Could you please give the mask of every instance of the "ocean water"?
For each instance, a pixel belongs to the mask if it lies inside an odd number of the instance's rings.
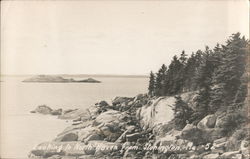
[[[102,83],[22,83],[21,81],[31,76],[5,76],[1,77],[1,131],[1,154],[0,158],[26,158],[30,150],[39,143],[52,140],[55,136],[66,128],[71,123],[64,120],[57,119],[55,116],[34,114],[29,113],[39,105],[45,104],[49,106],[53,109],[61,108],[63,109],[82,108],[86,108],[101,100],[105,100],[109,102],[116,96],[126,96],[131,97],[141,93],[147,93],[148,77],[127,77],[123,76],[119,77],[109,76],[72,76],[76,79],[84,79],[90,77],[102,81]],[[67,76],[65,77],[69,78],[71,77]]]

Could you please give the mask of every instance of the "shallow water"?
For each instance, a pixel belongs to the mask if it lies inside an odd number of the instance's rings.
[[[116,96],[134,96],[140,93],[145,93],[147,90],[148,78],[136,77],[118,77],[92,76],[95,79],[102,81],[102,83],[25,83],[20,82],[30,76],[5,76],[1,78],[1,105],[1,158],[25,158],[33,147],[40,143],[40,142],[49,141],[66,128],[70,123],[63,120],[58,120],[55,116],[34,114],[28,113],[39,105],[45,104],[54,109],[59,108],[67,109],[70,108],[86,108],[101,100],[105,100],[109,101]],[[83,79],[91,76],[81,76],[79,77]]]

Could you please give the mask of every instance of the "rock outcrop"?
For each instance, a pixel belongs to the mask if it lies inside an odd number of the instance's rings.
[[[68,127],[51,142],[41,144],[31,151],[30,155],[31,159],[36,157],[54,159],[64,159],[68,158],[72,159],[105,158],[111,159],[134,158],[146,159],[157,158],[161,159],[168,158],[191,158],[195,159],[202,158],[247,158],[249,154],[249,142],[245,134],[246,128],[237,131],[232,135],[227,137],[223,136],[221,125],[225,124],[225,118],[220,114],[211,114],[206,116],[196,125],[189,123],[181,130],[176,130],[172,121],[173,115],[172,107],[175,105],[175,97],[167,97],[151,98],[145,94],[141,94],[133,98],[125,97],[115,97],[111,105],[104,101],[99,102],[85,110],[78,109],[66,110],[58,110],[53,112],[63,112],[58,118],[65,119],[71,119],[74,121],[72,125]],[[195,92],[181,94],[186,103],[195,103],[194,101],[196,94]],[[39,108],[43,112],[50,113],[54,111],[46,107]],[[49,145],[51,149],[41,149]]]
[[[52,110],[49,106],[43,105],[38,106],[35,110],[31,111],[31,113],[35,113],[46,114],[44,115],[49,114],[51,114],[53,112],[53,108]]]

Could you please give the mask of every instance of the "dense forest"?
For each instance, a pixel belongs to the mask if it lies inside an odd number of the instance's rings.
[[[228,39],[225,44],[218,44],[212,49],[206,46],[204,50],[199,50],[189,56],[183,50],[179,57],[175,55],[168,67],[164,63],[157,73],[150,72],[149,90],[149,95],[154,96],[171,96],[175,95],[177,100],[174,108],[175,116],[175,122],[178,127],[183,128],[187,122],[195,124],[208,114],[212,114],[219,111],[233,112],[242,108],[246,101],[247,93],[247,84],[248,80],[247,73],[247,65],[249,50],[249,41],[240,35],[240,33],[236,33],[231,35]],[[197,91],[197,95],[195,109],[191,109],[178,95],[189,91]],[[235,124],[240,124],[242,116],[233,114],[233,115],[229,117]],[[233,126],[232,122],[229,126]]]

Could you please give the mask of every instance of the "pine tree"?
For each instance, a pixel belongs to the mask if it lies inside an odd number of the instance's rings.
[[[182,64],[185,65],[187,60],[187,56],[188,56],[185,52],[184,50],[183,50],[179,59]]]
[[[212,91],[213,97],[211,100],[210,105],[212,107],[216,106],[217,108],[224,107],[234,107],[233,100],[234,102],[235,97],[239,95],[239,90],[241,86],[242,80],[241,82],[241,78],[246,70],[246,65],[247,53],[249,53],[247,47],[248,43],[245,39],[240,37],[240,33],[236,33],[231,36],[227,42],[225,46],[222,46],[222,58],[219,67],[215,70],[213,78],[213,85],[217,87]]]
[[[155,76],[153,72],[151,70],[150,75],[150,77],[148,91],[150,92],[148,92],[150,96],[154,96],[155,92]]]
[[[189,123],[189,120],[193,112],[193,110],[189,107],[187,103],[186,103],[182,100],[181,96],[176,96],[176,101],[173,109],[174,113],[174,121],[177,129],[181,129],[184,128],[187,123]]]
[[[182,73],[181,71],[183,67],[177,56],[174,56],[169,67],[167,74],[166,73],[167,78],[165,78],[166,80],[164,82],[164,90],[165,94],[170,95],[174,95],[181,92],[182,88],[182,83],[183,85],[182,78]]]
[[[155,95],[157,96],[161,96],[165,94],[163,93],[164,91],[163,85],[164,81],[164,77],[166,76],[167,70],[167,66],[166,68],[165,64],[163,64],[156,75],[155,90]]]

